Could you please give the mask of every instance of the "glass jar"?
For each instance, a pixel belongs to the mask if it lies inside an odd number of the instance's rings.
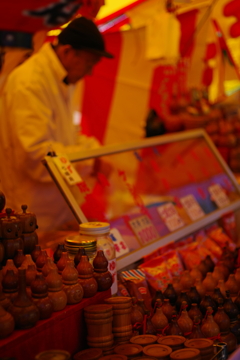
[[[80,236],[82,240],[89,241],[95,239],[97,242],[97,250],[103,250],[104,254],[108,261],[108,269],[113,277],[113,283],[111,289],[112,296],[117,293],[117,267],[116,260],[115,247],[113,242],[110,236],[110,224],[105,222],[88,222],[80,224]]]
[[[85,237],[80,235],[72,235],[74,236],[69,236],[65,241],[65,247],[68,253],[70,259],[74,259],[75,256],[78,252],[79,248],[84,248],[85,252],[88,257],[89,261],[92,265],[97,252],[97,240],[94,238]]]

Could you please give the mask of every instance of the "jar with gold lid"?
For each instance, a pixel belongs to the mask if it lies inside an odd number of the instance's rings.
[[[69,258],[73,260],[78,252],[80,248],[84,249],[86,254],[88,257],[90,263],[93,264],[93,261],[97,253],[97,240],[94,238],[87,238],[84,236],[80,235],[73,236],[75,235],[73,235],[68,237],[65,241],[65,247],[69,255]]]
[[[111,287],[111,292],[114,296],[117,292],[117,275],[115,247],[113,242],[110,236],[110,224],[106,222],[88,222],[80,224],[80,228],[79,228],[81,240],[87,242],[91,241],[96,240],[97,250],[103,250],[104,254],[108,261],[108,270],[111,274],[113,278],[113,283]]]

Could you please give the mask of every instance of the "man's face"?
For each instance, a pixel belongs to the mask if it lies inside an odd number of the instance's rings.
[[[68,54],[67,63],[66,69],[68,73],[67,77],[68,83],[74,84],[85,76],[87,75],[91,75],[92,73],[93,67],[100,61],[101,57],[98,55],[88,51],[84,50],[77,50],[72,48],[70,53]]]

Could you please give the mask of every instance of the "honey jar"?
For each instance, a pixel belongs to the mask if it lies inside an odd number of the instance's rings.
[[[97,250],[103,250],[104,254],[108,261],[108,270],[111,274],[113,278],[113,283],[111,287],[111,294],[114,295],[117,293],[117,268],[115,251],[115,247],[112,240],[110,236],[110,227],[109,223],[103,222],[88,222],[80,224],[79,230],[80,234],[80,242],[87,244],[91,242],[96,241]],[[86,253],[87,251],[85,247]]]

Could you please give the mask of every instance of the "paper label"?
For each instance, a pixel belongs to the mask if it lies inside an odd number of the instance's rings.
[[[180,201],[192,221],[195,221],[203,217],[204,217],[205,214],[200,206],[193,195],[191,194],[181,198]]]
[[[75,185],[78,183],[82,182],[82,180],[81,178],[73,166],[68,159],[66,155],[61,155],[53,157],[54,162],[64,179],[66,180],[69,185]]]
[[[163,205],[162,205],[157,208],[159,214],[162,219],[170,231],[172,232],[184,226],[185,225],[183,221],[179,215],[177,211],[172,203],[168,203]]]
[[[138,238],[142,245],[145,245],[150,243],[158,239],[159,239],[160,235],[158,234],[157,230],[150,219],[149,219],[147,215],[144,215],[129,221],[129,223],[132,229]]]
[[[113,283],[111,287],[111,294],[116,296],[118,288],[117,281],[117,267],[116,258],[115,258],[111,260],[108,260],[108,269],[111,274],[113,278]]]
[[[228,206],[230,203],[230,201],[224,190],[221,185],[217,184],[214,184],[208,188],[208,190],[211,196],[211,200],[213,200],[219,208],[222,208]]]
[[[139,292],[143,295],[146,295],[147,293],[147,289],[144,287],[140,287],[138,288]]]
[[[110,236],[114,244],[115,248],[116,256],[117,258],[129,252],[129,249],[126,243],[122,237],[118,229],[114,228],[112,228],[110,232]]]

